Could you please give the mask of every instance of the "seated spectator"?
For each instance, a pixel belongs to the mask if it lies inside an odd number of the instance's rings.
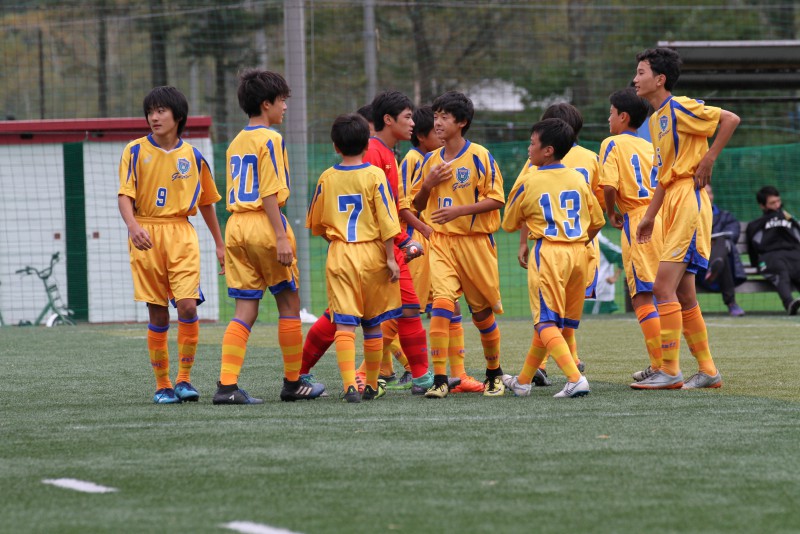
[[[757,192],[756,197],[763,213],[762,217],[748,223],[746,232],[748,252],[753,266],[757,266],[760,273],[774,285],[789,315],[796,315],[800,307],[800,298],[793,298],[793,286],[800,291],[800,224],[789,214],[783,210],[779,191],[775,187],[765,186]]]
[[[712,206],[713,218],[709,267],[704,276],[700,272],[696,278],[697,284],[709,291],[720,292],[731,316],[737,317],[746,315],[744,311],[737,303],[735,299],[735,287],[746,281],[746,274],[736,246],[740,233],[740,223],[730,212],[720,209],[714,202],[714,197],[712,188],[710,184],[705,186]]]

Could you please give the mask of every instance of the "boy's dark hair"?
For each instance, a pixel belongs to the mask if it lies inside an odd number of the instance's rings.
[[[438,112],[451,113],[457,122],[467,121],[461,132],[462,136],[468,131],[474,116],[474,108],[473,103],[467,96],[460,92],[454,91],[449,91],[435,99],[431,107],[434,112]]]
[[[144,115],[146,119],[150,111],[156,108],[161,107],[171,109],[174,119],[178,124],[177,135],[181,136],[186,124],[188,116],[188,102],[185,96],[177,89],[171,86],[160,86],[152,89],[145,97],[143,101],[143,107]]]
[[[554,104],[548,107],[542,115],[540,120],[556,118],[562,120],[568,123],[574,132],[574,138],[573,142],[576,142],[583,125],[583,119],[579,110],[573,105],[563,102],[565,103]]]
[[[667,91],[672,91],[680,76],[682,60],[680,56],[674,49],[659,47],[660,48],[647,49],[636,55],[637,62],[647,61],[651,69],[655,75],[663,74],[666,78],[664,85]]]
[[[433,111],[431,106],[422,106],[415,110],[412,117],[414,124],[410,141],[414,147],[420,147],[420,142],[418,136],[426,136],[430,133],[434,125],[433,116]]]
[[[767,197],[771,196],[775,196],[780,197],[779,191],[773,186],[764,186],[756,193],[756,197],[758,204],[762,206],[766,205],[767,201]]]
[[[384,121],[384,117],[387,113],[395,120],[404,110],[409,109],[413,111],[414,107],[409,97],[398,91],[385,91],[375,96],[371,104],[372,108],[373,127],[376,132],[382,131],[385,125]]]
[[[366,119],[366,120],[374,125],[373,108],[371,103],[370,103],[363,106],[357,110],[357,113]]]
[[[630,116],[629,126],[636,129],[640,127],[651,113],[651,107],[648,101],[636,94],[635,88],[628,87],[622,90],[617,91],[610,95],[609,100],[612,106],[620,113],[625,112]]]
[[[261,115],[261,106],[264,101],[274,104],[277,97],[289,98],[290,94],[290,89],[285,79],[279,74],[274,72],[255,69],[246,69],[240,73],[237,94],[240,107],[249,117],[255,117]]]
[[[369,126],[365,118],[358,114],[345,114],[337,117],[334,122],[331,129],[331,139],[340,153],[345,156],[355,156],[363,153],[368,147],[370,134],[369,130]]]
[[[534,124],[531,129],[531,136],[537,132],[541,147],[552,146],[554,150],[554,158],[559,161],[567,154],[572,147],[575,136],[572,127],[564,120],[557,118],[547,118]]]

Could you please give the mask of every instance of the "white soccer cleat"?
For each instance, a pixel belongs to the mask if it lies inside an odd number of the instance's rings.
[[[590,387],[587,379],[582,375],[581,378],[576,382],[570,382],[568,381],[562,390],[554,395],[555,398],[572,398],[585,396],[590,393]]]
[[[532,388],[531,384],[520,384],[517,376],[512,376],[505,373],[502,377],[502,381],[506,388],[506,389],[511,391],[516,396],[522,397],[525,396],[529,396]]]

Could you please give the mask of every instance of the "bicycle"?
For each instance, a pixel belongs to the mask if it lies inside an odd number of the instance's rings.
[[[28,321],[21,321],[19,325],[40,325],[46,316],[45,323],[47,327],[64,324],[65,325],[75,325],[75,322],[71,318],[74,314],[73,310],[69,309],[62,299],[57,285],[55,281],[51,280],[53,273],[53,267],[59,260],[60,253],[56,252],[51,256],[50,265],[46,269],[39,270],[31,266],[27,266],[16,271],[16,274],[27,275],[37,275],[43,282],[48,299],[48,302],[35,321],[32,323]]]

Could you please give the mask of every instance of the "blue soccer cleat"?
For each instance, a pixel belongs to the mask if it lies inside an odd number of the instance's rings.
[[[153,398],[153,402],[157,404],[166,404],[181,403],[181,399],[175,394],[175,390],[172,388],[163,388],[158,390],[157,390]]]
[[[184,381],[180,381],[182,382],[177,383],[174,389],[175,394],[181,401],[190,402],[196,402],[199,400],[200,396],[199,392],[193,387],[191,383]]]

